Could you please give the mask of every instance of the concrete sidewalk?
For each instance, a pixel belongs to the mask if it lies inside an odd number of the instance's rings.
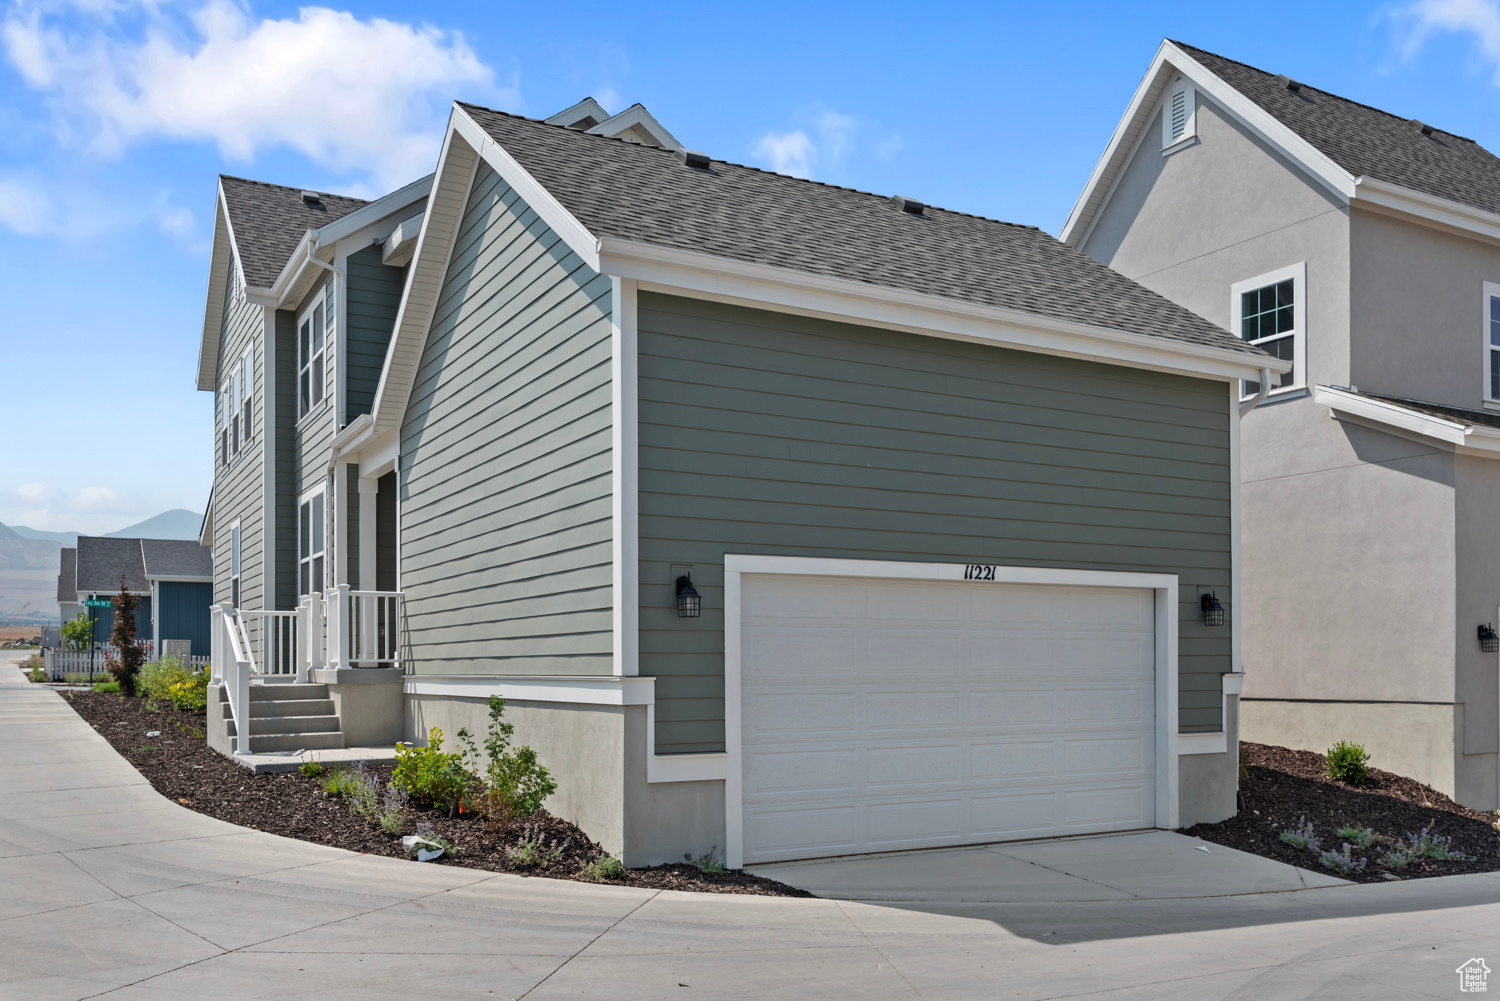
[[[1169,834],[886,857],[777,867],[779,874],[849,899],[804,900],[649,891],[524,878],[362,856],[238,828],[184,809],[160,797],[51,691],[27,684],[14,666],[0,667],[0,998],[318,998],[811,998],[1425,998],[1454,996],[1457,966],[1472,957],[1500,958],[1500,875],[1219,895],[1250,871],[1228,855],[1197,853],[1188,840]],[[960,893],[966,872],[979,890]]]

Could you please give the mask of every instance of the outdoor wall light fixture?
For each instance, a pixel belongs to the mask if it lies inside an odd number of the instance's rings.
[[[1500,652],[1500,638],[1492,624],[1480,624],[1478,628],[1478,638],[1481,651],[1488,653]]]
[[[679,617],[699,617],[701,613],[701,597],[692,584],[690,577],[685,574],[676,578],[677,613]]]
[[[1201,595],[1200,600],[1200,606],[1205,625],[1212,627],[1222,627],[1225,623],[1225,610],[1214,592],[1208,592]]]

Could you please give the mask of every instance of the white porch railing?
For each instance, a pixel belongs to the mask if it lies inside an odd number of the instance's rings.
[[[398,667],[400,659],[400,623],[402,594],[398,592],[352,590],[346,584],[327,591],[327,663],[334,667]]]
[[[230,715],[236,724],[235,750],[242,754],[250,752],[249,697],[250,677],[254,667],[242,623],[232,606],[226,603],[212,606],[211,658],[212,662],[212,679],[222,683],[229,695]]]
[[[247,642],[254,675],[268,678],[307,681],[306,665],[298,644],[299,611],[254,610],[240,609],[238,613]]]

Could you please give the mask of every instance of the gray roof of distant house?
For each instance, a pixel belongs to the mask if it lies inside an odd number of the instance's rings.
[[[1477,410],[1456,407],[1370,393],[1355,393],[1358,395],[1395,405],[1422,415],[1440,418],[1460,423],[1500,430],[1500,414]]]
[[[77,590],[82,593],[117,593],[120,588],[120,578],[123,573],[128,590],[136,593],[145,593],[151,589],[145,576],[140,539],[79,536],[77,550]]]
[[[1290,91],[1273,74],[1180,42],[1174,42],[1200,63],[1355,177],[1366,176],[1491,212],[1500,213],[1500,159],[1473,141],[1438,129],[1426,136],[1408,120],[1304,84],[1299,91]]]
[[[307,230],[319,228],[367,204],[366,200],[321,193],[317,206],[305,202],[300,189],[224,175],[220,175],[228,217],[234,234],[234,243],[247,286],[271,288]]]
[[[58,579],[57,600],[61,603],[74,603],[78,602],[76,548],[64,547],[60,549],[60,569]]]
[[[141,539],[140,544],[143,556],[144,575],[148,578],[188,578],[211,581],[213,576],[212,548],[200,545],[196,540],[175,540]]]
[[[465,104],[462,108],[596,237],[614,237],[812,274],[953,299],[1254,355],[1264,354],[1258,349],[1037,229],[932,207],[919,217],[897,209],[887,197],[714,160],[706,171],[685,167],[675,152],[582,132]]]

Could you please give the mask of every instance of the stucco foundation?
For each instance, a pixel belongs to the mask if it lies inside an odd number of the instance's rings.
[[[1214,823],[1233,816],[1237,813],[1239,722],[1239,697],[1231,695],[1226,697],[1224,711],[1226,751],[1212,754],[1183,754],[1178,757],[1179,779],[1179,826],[1185,828],[1198,823]]]

